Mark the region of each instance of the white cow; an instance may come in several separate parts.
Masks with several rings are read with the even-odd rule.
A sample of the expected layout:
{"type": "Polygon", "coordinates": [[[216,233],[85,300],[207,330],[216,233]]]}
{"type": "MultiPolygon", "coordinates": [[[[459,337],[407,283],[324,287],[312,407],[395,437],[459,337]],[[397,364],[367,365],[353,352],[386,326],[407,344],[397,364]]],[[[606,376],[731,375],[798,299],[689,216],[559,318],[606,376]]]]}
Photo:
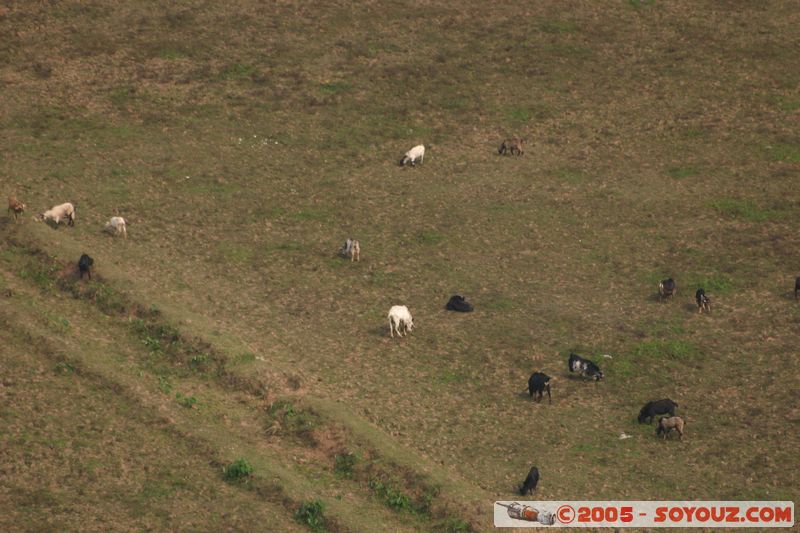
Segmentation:
{"type": "Polygon", "coordinates": [[[116,216],[111,218],[106,222],[104,230],[116,235],[122,235],[127,239],[127,232],[126,228],[128,221],[122,217],[116,216]]]}
{"type": "Polygon", "coordinates": [[[404,166],[409,163],[414,167],[418,159],[421,164],[424,158],[425,149],[424,145],[418,145],[407,151],[401,160],[399,165],[404,166]]]}
{"type": "Polygon", "coordinates": [[[62,219],[67,220],[68,226],[73,226],[75,219],[75,208],[72,203],[67,202],[53,207],[50,209],[36,216],[35,220],[41,221],[50,220],[54,221],[56,225],[60,224],[62,219]]]}
{"type": "Polygon", "coordinates": [[[399,336],[405,336],[404,333],[410,333],[414,326],[412,317],[407,307],[397,305],[391,307],[388,316],[390,327],[390,337],[393,337],[395,330],[399,336]]]}

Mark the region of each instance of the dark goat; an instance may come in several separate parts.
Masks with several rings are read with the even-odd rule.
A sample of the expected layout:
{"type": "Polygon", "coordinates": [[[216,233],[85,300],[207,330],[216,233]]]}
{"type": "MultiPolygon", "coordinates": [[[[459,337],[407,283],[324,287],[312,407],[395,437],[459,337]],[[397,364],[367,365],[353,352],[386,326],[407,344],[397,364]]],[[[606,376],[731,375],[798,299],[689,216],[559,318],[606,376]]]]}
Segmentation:
{"type": "Polygon", "coordinates": [[[604,377],[603,373],[595,363],[576,354],[570,352],[570,355],[568,363],[570,372],[579,372],[581,375],[592,378],[596,381],[598,381],[604,377]]]}
{"type": "Polygon", "coordinates": [[[796,299],[797,299],[799,294],[800,294],[800,277],[796,278],[794,294],[796,299]]]}
{"type": "Polygon", "coordinates": [[[78,263],[78,267],[79,275],[82,280],[85,273],[86,273],[91,281],[91,270],[93,263],[93,259],[85,253],[81,255],[78,263]]]}
{"type": "Polygon", "coordinates": [[[704,310],[710,313],[711,309],[710,304],[710,299],[705,293],[703,288],[699,288],[696,292],[696,301],[698,308],[698,312],[702,312],[704,310]]]}
{"type": "Polygon", "coordinates": [[[536,393],[537,397],[536,401],[539,402],[542,400],[544,391],[546,391],[548,395],[549,403],[552,403],[550,387],[550,381],[552,378],[541,372],[535,372],[530,376],[528,384],[528,389],[530,397],[533,398],[536,393]]]}
{"type": "Polygon", "coordinates": [[[498,153],[501,155],[509,154],[512,155],[523,155],[523,140],[520,138],[510,138],[504,140],[498,149],[498,153]]]}
{"type": "Polygon", "coordinates": [[[675,281],[671,278],[665,279],[667,280],[662,280],[659,284],[659,294],[662,301],[675,295],[677,289],[675,281]]]}
{"type": "Polygon", "coordinates": [[[461,312],[470,312],[474,309],[472,305],[466,301],[464,297],[459,295],[453,295],[450,299],[446,305],[446,309],[449,310],[461,312]]]}
{"type": "Polygon", "coordinates": [[[642,407],[638,416],[638,423],[652,423],[654,417],[657,415],[669,414],[671,416],[675,416],[675,408],[677,408],[678,404],[669,399],[663,399],[661,400],[649,402],[642,407]]]}
{"type": "Polygon", "coordinates": [[[539,472],[537,466],[532,466],[526,478],[522,484],[519,489],[520,495],[524,496],[525,495],[530,494],[536,489],[539,479],[539,472]]]}

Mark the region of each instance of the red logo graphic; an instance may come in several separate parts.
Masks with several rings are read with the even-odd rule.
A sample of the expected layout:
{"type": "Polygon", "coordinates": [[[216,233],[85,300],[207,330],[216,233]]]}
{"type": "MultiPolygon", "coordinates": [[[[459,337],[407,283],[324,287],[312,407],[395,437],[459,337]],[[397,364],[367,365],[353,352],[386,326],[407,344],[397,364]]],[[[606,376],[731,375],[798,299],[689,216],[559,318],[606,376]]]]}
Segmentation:
{"type": "Polygon", "coordinates": [[[572,522],[575,518],[575,511],[573,507],[569,505],[562,505],[557,509],[556,515],[559,521],[564,524],[568,524],[572,522]]]}

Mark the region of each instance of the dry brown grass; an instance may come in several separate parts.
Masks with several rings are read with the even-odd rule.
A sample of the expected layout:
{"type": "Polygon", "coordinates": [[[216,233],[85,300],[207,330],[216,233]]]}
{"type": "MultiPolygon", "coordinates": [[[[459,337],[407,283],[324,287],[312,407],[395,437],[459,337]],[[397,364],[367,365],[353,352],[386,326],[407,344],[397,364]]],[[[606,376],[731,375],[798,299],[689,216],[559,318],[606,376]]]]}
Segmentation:
{"type": "Polygon", "coordinates": [[[102,275],[162,309],[182,329],[202,336],[233,356],[256,355],[234,369],[283,393],[340,402],[408,447],[497,498],[508,496],[533,462],[543,473],[537,498],[793,499],[797,496],[796,418],[784,412],[798,386],[795,348],[800,309],[788,295],[798,262],[798,100],[797,11],[791,2],[602,2],[565,11],[559,2],[492,5],[468,2],[457,9],[431,2],[408,4],[310,5],[240,0],[232,5],[192,3],[164,8],[131,2],[113,11],[99,2],[65,2],[53,9],[23,3],[7,8],[0,23],[9,36],[0,49],[4,112],[0,122],[5,141],[3,183],[17,183],[31,211],[57,200],[78,203],[77,228],[53,230],[27,223],[13,231],[68,255],[90,250],[102,275]],[[657,397],[672,397],[687,420],[686,439],[665,446],[634,421],[640,405],[657,397]],[[576,348],[600,362],[608,379],[597,385],[568,378],[565,353],[576,348]],[[557,376],[553,405],[532,406],[519,394],[534,369],[557,376]],[[407,304],[419,325],[409,339],[390,341],[383,316],[392,304],[407,304]],[[132,221],[128,243],[112,242],[99,231],[114,209],[132,221]],[[426,143],[426,162],[413,170],[397,168],[396,159],[417,141],[426,143]],[[336,246],[350,234],[365,246],[360,264],[337,260],[336,246]],[[499,158],[496,143],[509,134],[527,138],[525,157],[499,158]],[[451,316],[442,307],[453,293],[464,293],[477,307],[471,316],[451,316]],[[660,306],[653,298],[658,280],[668,275],[679,283],[676,301],[660,306]],[[698,317],[691,298],[701,283],[713,300],[714,313],[698,317]],[[653,456],[674,468],[655,477],[653,456]],[[757,435],[742,415],[759,418],[757,435]],[[622,430],[635,438],[618,442],[622,430]]]}

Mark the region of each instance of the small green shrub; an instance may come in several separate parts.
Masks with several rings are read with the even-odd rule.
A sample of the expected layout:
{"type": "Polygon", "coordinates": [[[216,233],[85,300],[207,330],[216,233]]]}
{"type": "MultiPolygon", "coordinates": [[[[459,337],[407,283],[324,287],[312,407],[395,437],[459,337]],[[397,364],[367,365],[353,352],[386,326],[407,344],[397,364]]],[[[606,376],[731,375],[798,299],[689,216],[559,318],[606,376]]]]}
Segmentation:
{"type": "Polygon", "coordinates": [[[54,369],[56,373],[68,374],[69,373],[75,373],[76,369],[71,363],[67,362],[60,362],[55,365],[54,369]]]}
{"type": "Polygon", "coordinates": [[[148,335],[145,335],[143,339],[142,338],[142,343],[152,352],[156,352],[160,351],[161,347],[159,340],[148,335]]]}
{"type": "Polygon", "coordinates": [[[284,400],[278,400],[272,404],[269,410],[270,415],[271,415],[280,422],[280,426],[288,433],[304,438],[310,438],[310,432],[319,425],[319,418],[315,413],[296,409],[290,401],[284,400]]]}
{"type": "Polygon", "coordinates": [[[337,476],[345,478],[353,478],[354,470],[357,460],[356,454],[351,453],[347,453],[340,455],[336,455],[334,459],[334,472],[337,476]]]}
{"type": "Polygon", "coordinates": [[[295,521],[307,526],[313,531],[318,532],[322,532],[326,531],[324,516],[324,504],[318,499],[312,500],[314,501],[303,502],[294,515],[295,521]]]}
{"type": "Polygon", "coordinates": [[[204,353],[200,353],[192,356],[189,361],[189,365],[192,370],[199,371],[205,371],[206,367],[211,360],[209,355],[204,353]]]}
{"type": "Polygon", "coordinates": [[[224,479],[229,482],[237,482],[248,479],[252,476],[254,469],[250,463],[246,459],[240,458],[223,468],[224,479]]]}
{"type": "Polygon", "coordinates": [[[385,483],[379,479],[374,478],[369,481],[369,486],[376,494],[380,500],[393,510],[398,511],[412,511],[412,501],[410,497],[391,485],[385,483]]]}
{"type": "Polygon", "coordinates": [[[172,389],[172,385],[167,378],[163,376],[158,376],[158,382],[159,380],[158,386],[161,391],[166,394],[170,393],[172,389]]]}
{"type": "Polygon", "coordinates": [[[178,392],[175,397],[179,405],[183,407],[191,409],[197,404],[197,399],[193,396],[186,396],[178,392]]]}

